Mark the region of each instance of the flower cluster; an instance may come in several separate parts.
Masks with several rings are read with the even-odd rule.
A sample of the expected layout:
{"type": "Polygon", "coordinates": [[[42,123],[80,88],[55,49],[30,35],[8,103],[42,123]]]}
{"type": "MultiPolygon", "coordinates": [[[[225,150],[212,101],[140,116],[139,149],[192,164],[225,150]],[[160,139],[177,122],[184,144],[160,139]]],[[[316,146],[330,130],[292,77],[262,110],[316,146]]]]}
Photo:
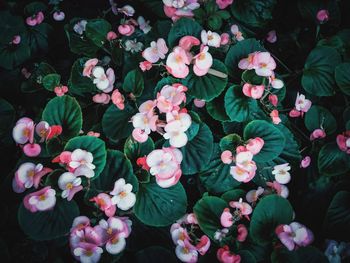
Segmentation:
{"type": "Polygon", "coordinates": [[[348,154],[350,154],[350,131],[347,131],[342,134],[337,135],[336,141],[338,146],[340,150],[346,152],[348,154]]]}
{"type": "Polygon", "coordinates": [[[187,262],[191,263],[193,262],[197,262],[198,258],[198,254],[203,255],[209,250],[211,243],[207,235],[203,235],[199,238],[194,234],[194,230],[198,227],[198,222],[196,217],[193,213],[185,215],[175,223],[171,226],[170,230],[171,236],[173,241],[176,246],[175,253],[178,258],[183,262],[187,262]]]}
{"type": "Polygon", "coordinates": [[[114,255],[118,254],[123,251],[126,245],[126,238],[130,235],[131,229],[131,221],[126,217],[109,217],[107,221],[103,219],[99,221],[99,224],[93,227],[90,224],[90,219],[85,216],[80,216],[75,218],[70,232],[70,246],[75,259],[81,262],[88,262],[95,263],[99,261],[103,252],[103,246],[105,246],[106,251],[111,254],[114,255]]]}
{"type": "Polygon", "coordinates": [[[200,5],[197,0],[163,0],[164,7],[164,11],[165,15],[175,21],[182,17],[192,17],[194,16],[193,11],[198,8],[200,7],[200,5]]]}
{"type": "Polygon", "coordinates": [[[62,132],[62,127],[58,125],[54,125],[50,126],[46,121],[42,121],[37,124],[35,124],[33,120],[27,117],[23,117],[17,121],[12,131],[12,136],[15,142],[20,145],[23,150],[24,154],[30,157],[34,157],[39,155],[41,151],[41,146],[35,142],[35,133],[38,138],[40,143],[51,139],[56,136],[60,135],[62,132]]]}

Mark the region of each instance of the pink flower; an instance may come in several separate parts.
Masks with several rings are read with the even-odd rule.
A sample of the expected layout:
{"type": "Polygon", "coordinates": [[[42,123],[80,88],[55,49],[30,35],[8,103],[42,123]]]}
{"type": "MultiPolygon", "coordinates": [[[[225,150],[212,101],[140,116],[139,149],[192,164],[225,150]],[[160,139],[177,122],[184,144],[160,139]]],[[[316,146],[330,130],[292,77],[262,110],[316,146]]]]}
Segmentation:
{"type": "Polygon", "coordinates": [[[12,40],[12,44],[16,45],[20,44],[21,40],[21,39],[20,35],[15,35],[12,40]]]}
{"type": "Polygon", "coordinates": [[[118,8],[118,12],[122,13],[127,16],[132,17],[135,13],[135,11],[133,7],[129,5],[126,5],[121,8],[118,8]]]}
{"type": "MultiPolygon", "coordinates": [[[[256,61],[257,59],[257,53],[259,52],[256,52],[249,54],[247,58],[244,58],[239,61],[238,67],[241,69],[246,70],[246,69],[250,70],[255,68],[257,63],[256,61]]],[[[231,32],[232,30],[233,25],[231,28],[231,32]]]]}
{"type": "Polygon", "coordinates": [[[295,109],[298,111],[302,111],[300,112],[306,113],[310,108],[312,104],[313,103],[309,100],[305,98],[305,95],[297,93],[297,95],[295,103],[295,109]]]}
{"type": "Polygon", "coordinates": [[[241,197],[239,201],[233,201],[229,202],[229,205],[233,208],[235,208],[239,210],[241,216],[245,216],[248,220],[250,218],[248,217],[252,212],[253,210],[251,206],[247,203],[246,202],[242,202],[242,198],[241,197]]]}
{"type": "Polygon", "coordinates": [[[217,259],[222,263],[239,263],[241,262],[241,258],[240,255],[237,255],[233,253],[231,253],[228,246],[224,246],[224,247],[218,249],[217,254],[217,259]]]}
{"type": "Polygon", "coordinates": [[[41,151],[41,146],[39,144],[33,143],[34,144],[29,143],[25,145],[24,144],[23,150],[24,154],[29,157],[35,157],[39,155],[41,151]]]}
{"type": "Polygon", "coordinates": [[[276,67],[276,64],[269,52],[259,52],[256,54],[255,67],[255,71],[257,75],[266,77],[270,76],[274,74],[273,71],[276,67]]]}
{"type": "Polygon", "coordinates": [[[125,178],[121,178],[115,181],[113,190],[109,194],[113,196],[112,199],[112,203],[116,205],[120,210],[126,211],[133,207],[136,201],[136,196],[132,191],[133,187],[130,183],[126,183],[125,178]]]}
{"type": "Polygon", "coordinates": [[[220,221],[222,226],[225,227],[229,228],[230,227],[233,225],[233,217],[229,209],[230,208],[225,208],[223,212],[220,217],[220,221]]]}
{"type": "Polygon", "coordinates": [[[224,9],[233,3],[233,0],[216,0],[216,3],[220,9],[224,9]]]}
{"type": "Polygon", "coordinates": [[[264,188],[263,188],[259,186],[258,189],[254,190],[252,190],[248,191],[246,195],[246,199],[248,203],[254,203],[258,200],[259,196],[263,194],[264,192],[264,188]]]}
{"type": "Polygon", "coordinates": [[[183,86],[182,84],[176,83],[177,84],[169,85],[165,85],[157,95],[157,108],[158,108],[160,112],[165,113],[170,112],[174,110],[178,110],[180,108],[178,107],[182,102],[186,102],[186,96],[185,92],[187,91],[187,87],[183,86]]]}
{"type": "Polygon", "coordinates": [[[122,24],[124,25],[119,25],[118,27],[118,31],[121,35],[130,36],[134,33],[135,29],[135,27],[133,25],[129,24],[122,24]]]}
{"type": "Polygon", "coordinates": [[[279,89],[283,88],[284,84],[282,80],[276,78],[274,74],[272,74],[269,78],[269,82],[274,89],[279,89]]]}
{"type": "Polygon", "coordinates": [[[194,16],[193,11],[194,10],[200,7],[200,5],[197,0],[163,0],[164,6],[164,13],[174,21],[178,20],[181,17],[192,17],[194,16]]]}
{"type": "Polygon", "coordinates": [[[180,166],[182,159],[182,155],[181,151],[175,148],[164,148],[160,149],[154,150],[148,155],[146,160],[147,164],[150,168],[150,173],[156,177],[156,181],[159,186],[163,188],[167,188],[172,186],[176,184],[179,180],[182,174],[180,166]]]}
{"type": "Polygon", "coordinates": [[[191,125],[192,121],[190,115],[184,112],[180,112],[174,111],[170,113],[167,113],[167,123],[164,128],[165,133],[163,135],[164,138],[169,140],[170,145],[177,148],[180,148],[186,145],[188,138],[185,132],[188,130],[191,125]]]}
{"type": "Polygon", "coordinates": [[[110,31],[108,32],[106,37],[108,41],[111,41],[116,39],[117,38],[117,34],[113,31],[110,31]]]}
{"type": "Polygon", "coordinates": [[[195,37],[191,36],[185,36],[180,39],[179,44],[180,47],[187,51],[190,51],[193,46],[199,46],[200,44],[200,40],[195,37]]]}
{"type": "Polygon", "coordinates": [[[33,186],[36,188],[38,188],[42,177],[51,172],[53,170],[45,167],[44,168],[42,164],[36,164],[28,162],[21,164],[15,173],[15,178],[17,185],[21,187],[22,188],[30,188],[33,186]]]}
{"type": "Polygon", "coordinates": [[[285,245],[287,249],[291,251],[295,249],[297,246],[302,247],[304,247],[310,244],[313,240],[313,236],[312,232],[303,225],[299,223],[295,222],[293,222],[289,225],[279,225],[276,229],[275,231],[282,244],[285,245]]]}
{"type": "Polygon", "coordinates": [[[310,156],[305,156],[302,160],[300,166],[300,167],[305,168],[306,168],[310,165],[311,161],[311,160],[310,156]]]}
{"type": "Polygon", "coordinates": [[[146,48],[142,53],[142,56],[148,61],[152,63],[155,63],[159,61],[159,59],[165,59],[165,55],[168,51],[168,48],[164,39],[162,38],[160,38],[156,41],[158,42],[153,41],[150,43],[150,47],[146,48]]]}
{"type": "Polygon", "coordinates": [[[195,106],[198,108],[203,108],[205,106],[206,102],[203,100],[198,99],[194,99],[194,101],[193,101],[195,106]]]}
{"type": "Polygon", "coordinates": [[[230,37],[228,33],[222,33],[220,37],[221,39],[220,45],[225,45],[229,44],[230,41],[230,37]]]}
{"type": "Polygon", "coordinates": [[[277,125],[278,124],[281,122],[281,119],[280,119],[278,110],[274,110],[270,113],[270,117],[272,118],[273,123],[277,125]]]}
{"type": "Polygon", "coordinates": [[[272,31],[269,31],[266,37],[266,40],[270,43],[275,43],[277,41],[277,37],[276,32],[275,30],[270,30],[272,31]]]}
{"type": "Polygon", "coordinates": [[[62,190],[62,195],[61,193],[62,198],[67,198],[68,201],[71,201],[76,193],[82,190],[83,188],[81,184],[82,181],[81,178],[77,177],[72,173],[68,172],[62,173],[58,180],[58,185],[61,190],[62,190]]]}
{"type": "Polygon", "coordinates": [[[317,17],[317,19],[321,24],[327,22],[329,19],[329,14],[328,10],[324,10],[323,8],[323,10],[319,10],[316,17],[317,17]]]}
{"type": "Polygon", "coordinates": [[[54,88],[54,91],[57,97],[58,95],[59,97],[65,95],[68,91],[68,87],[66,86],[58,86],[54,88]]]}
{"type": "Polygon", "coordinates": [[[135,129],[137,129],[138,128],[142,130],[148,135],[152,132],[150,131],[156,131],[157,129],[157,127],[158,115],[153,115],[153,112],[145,113],[140,113],[142,112],[135,114],[132,118],[132,123],[135,129]]]}
{"type": "Polygon", "coordinates": [[[150,70],[152,67],[152,63],[148,61],[142,61],[144,62],[140,62],[139,65],[140,69],[144,72],[150,70]]]}
{"type": "Polygon", "coordinates": [[[209,48],[208,46],[202,46],[199,54],[197,54],[194,58],[195,62],[194,60],[193,72],[198,76],[202,76],[207,74],[213,63],[213,59],[210,53],[208,52],[209,48]]]}
{"type": "Polygon", "coordinates": [[[54,11],[53,18],[55,21],[63,21],[65,18],[65,13],[61,11],[56,11],[55,13],[54,11]]]}
{"type": "Polygon", "coordinates": [[[92,58],[94,59],[90,59],[85,62],[83,72],[83,76],[90,77],[93,69],[98,63],[98,59],[96,58],[92,58]]]}
{"type": "Polygon", "coordinates": [[[202,44],[206,46],[216,47],[216,48],[220,47],[221,39],[220,35],[219,34],[215,32],[202,30],[201,32],[201,36],[202,44]]]}
{"type": "Polygon", "coordinates": [[[96,203],[100,210],[104,212],[107,217],[113,217],[116,211],[116,207],[117,206],[113,205],[111,198],[108,194],[102,193],[99,194],[91,199],[89,200],[96,203]]]}
{"type": "Polygon", "coordinates": [[[15,126],[13,129],[12,134],[14,141],[18,144],[24,144],[28,142],[33,144],[34,138],[34,123],[32,119],[25,117],[23,117],[17,121],[15,126]]]}
{"type": "Polygon", "coordinates": [[[146,156],[144,157],[139,157],[136,162],[136,164],[142,168],[143,169],[147,171],[151,170],[150,169],[150,168],[147,164],[147,160],[146,162],[147,157],[146,156]]]}
{"type": "Polygon", "coordinates": [[[24,205],[26,209],[27,209],[33,213],[39,211],[45,211],[53,209],[56,203],[56,195],[55,197],[56,192],[53,188],[52,190],[50,185],[40,190],[29,194],[24,197],[23,202],[24,205]]]}
{"type": "Polygon", "coordinates": [[[243,145],[236,147],[236,154],[243,152],[244,152],[248,151],[245,146],[241,146],[243,145]]]}
{"type": "Polygon", "coordinates": [[[252,153],[254,155],[258,154],[264,145],[264,140],[259,137],[256,137],[256,138],[248,140],[248,144],[246,145],[246,149],[252,153]]]}
{"type": "Polygon", "coordinates": [[[289,192],[288,188],[284,185],[281,184],[276,181],[272,181],[274,182],[267,182],[266,185],[276,192],[276,194],[280,195],[282,197],[287,198],[289,194],[289,192]]]}
{"type": "Polygon", "coordinates": [[[111,98],[114,105],[115,105],[121,110],[123,110],[125,108],[124,101],[125,100],[123,95],[120,93],[118,89],[115,89],[112,94],[111,98]]]}
{"type": "Polygon", "coordinates": [[[233,159],[233,156],[231,151],[227,150],[224,150],[226,151],[222,152],[221,157],[221,161],[226,164],[228,164],[232,163],[233,159]]]}
{"type": "Polygon", "coordinates": [[[89,136],[98,137],[100,137],[100,133],[92,131],[90,131],[86,134],[89,136]]]}
{"type": "Polygon", "coordinates": [[[132,133],[132,136],[136,141],[141,143],[146,142],[148,138],[148,134],[143,130],[139,128],[135,128],[132,133]]]}
{"type": "Polygon", "coordinates": [[[101,93],[94,95],[92,98],[92,100],[96,103],[103,104],[107,104],[109,103],[111,98],[110,95],[109,95],[105,93],[101,93]]]}
{"type": "Polygon", "coordinates": [[[239,27],[235,24],[233,25],[232,25],[230,29],[232,34],[233,34],[235,38],[237,41],[241,41],[244,40],[243,34],[239,29],[239,27]]]}
{"type": "Polygon", "coordinates": [[[262,96],[265,90],[265,86],[263,85],[257,85],[257,86],[249,84],[250,83],[245,83],[243,86],[243,93],[248,97],[250,97],[254,99],[260,99],[262,96]]]}
{"type": "Polygon", "coordinates": [[[93,154],[85,150],[80,149],[76,149],[71,153],[70,158],[70,160],[68,164],[69,168],[71,168],[73,172],[76,176],[84,176],[88,178],[92,178],[95,175],[94,170],[96,168],[94,164],[93,163],[93,154]]]}
{"type": "Polygon", "coordinates": [[[278,102],[278,98],[277,95],[272,94],[271,93],[268,97],[269,102],[275,107],[277,107],[278,102]]]}
{"type": "Polygon", "coordinates": [[[244,242],[246,239],[248,235],[248,231],[246,227],[244,226],[246,225],[240,224],[237,227],[237,233],[238,231],[237,240],[240,242],[244,242]]]}
{"type": "Polygon", "coordinates": [[[44,15],[41,11],[37,13],[32,16],[27,18],[26,21],[27,25],[32,26],[38,25],[42,23],[44,19],[44,15]]]}
{"type": "Polygon", "coordinates": [[[253,159],[253,154],[249,151],[244,151],[246,152],[241,152],[237,154],[235,159],[236,165],[237,166],[231,166],[230,171],[230,173],[233,177],[237,181],[246,183],[253,179],[257,168],[255,162],[251,160],[253,159]]]}
{"type": "Polygon", "coordinates": [[[78,261],[83,262],[95,263],[99,262],[102,252],[103,254],[103,249],[100,247],[96,245],[89,243],[81,242],[73,251],[74,256],[78,261]]]}
{"type": "Polygon", "coordinates": [[[174,50],[168,56],[166,62],[166,67],[169,73],[173,75],[174,77],[179,78],[184,78],[189,74],[189,70],[188,66],[191,62],[191,59],[183,48],[182,48],[178,46],[174,48],[174,50]]]}
{"type": "Polygon", "coordinates": [[[340,150],[346,152],[348,154],[350,154],[350,131],[347,131],[342,134],[337,135],[336,141],[338,146],[340,150]]]}
{"type": "Polygon", "coordinates": [[[317,139],[321,139],[326,137],[326,134],[324,130],[322,129],[317,129],[313,131],[310,136],[310,141],[312,141],[317,139]]]}

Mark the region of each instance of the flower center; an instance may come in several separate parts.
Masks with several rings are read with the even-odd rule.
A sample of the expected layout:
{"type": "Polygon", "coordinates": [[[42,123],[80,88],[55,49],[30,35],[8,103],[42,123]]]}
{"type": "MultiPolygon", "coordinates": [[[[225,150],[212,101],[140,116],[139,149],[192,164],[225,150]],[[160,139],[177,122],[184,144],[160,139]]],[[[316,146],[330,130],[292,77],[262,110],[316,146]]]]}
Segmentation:
{"type": "Polygon", "coordinates": [[[123,198],[127,196],[127,193],[124,191],[123,191],[119,193],[119,195],[122,199],[123,198]]]}
{"type": "Polygon", "coordinates": [[[85,250],[85,255],[89,257],[93,255],[93,252],[91,250],[87,250],[86,252],[85,250]]]}
{"type": "Polygon", "coordinates": [[[43,194],[39,196],[39,200],[42,201],[46,200],[46,198],[45,194],[43,194]]]}
{"type": "Polygon", "coordinates": [[[110,236],[113,232],[112,227],[111,229],[110,226],[107,230],[107,232],[110,236]]]}
{"type": "Polygon", "coordinates": [[[67,183],[66,185],[66,189],[71,190],[73,188],[73,184],[71,183],[67,183]]]}
{"type": "Polygon", "coordinates": [[[35,173],[35,171],[34,170],[30,170],[29,172],[28,170],[27,176],[30,177],[34,177],[35,173]]]}

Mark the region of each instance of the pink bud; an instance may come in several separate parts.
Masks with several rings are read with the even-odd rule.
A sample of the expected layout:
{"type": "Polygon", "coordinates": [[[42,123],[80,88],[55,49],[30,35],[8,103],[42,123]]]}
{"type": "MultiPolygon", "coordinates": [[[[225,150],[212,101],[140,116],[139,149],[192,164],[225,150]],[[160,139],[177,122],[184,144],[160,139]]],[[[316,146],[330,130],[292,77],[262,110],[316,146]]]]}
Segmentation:
{"type": "Polygon", "coordinates": [[[105,93],[100,93],[102,94],[97,94],[92,97],[94,98],[92,98],[95,103],[104,104],[108,104],[110,100],[110,95],[109,95],[105,93]]]}
{"type": "Polygon", "coordinates": [[[142,61],[144,62],[140,62],[139,65],[140,69],[144,72],[150,70],[152,67],[152,63],[148,61],[142,61]]]}
{"type": "Polygon", "coordinates": [[[132,25],[124,24],[125,25],[120,25],[118,28],[118,32],[123,35],[128,36],[132,35],[134,33],[135,29],[136,28],[132,25]]]}
{"type": "Polygon", "coordinates": [[[229,208],[225,208],[220,218],[221,225],[224,227],[231,227],[233,225],[233,221],[232,219],[233,217],[231,213],[230,212],[229,208]]]}
{"type": "Polygon", "coordinates": [[[222,162],[226,164],[230,164],[232,162],[233,158],[232,152],[228,150],[224,150],[226,151],[222,152],[221,157],[222,162]]]}
{"type": "Polygon", "coordinates": [[[228,33],[224,33],[219,37],[221,37],[221,41],[220,45],[225,45],[229,43],[230,39],[230,37],[228,33]]]}
{"type": "Polygon", "coordinates": [[[63,21],[65,18],[65,13],[61,11],[56,11],[55,13],[54,11],[53,18],[55,21],[63,21]]]}
{"type": "Polygon", "coordinates": [[[328,21],[329,19],[329,14],[328,10],[326,10],[322,9],[324,10],[319,10],[317,14],[317,19],[320,23],[324,23],[328,21]]]}
{"type": "Polygon", "coordinates": [[[261,150],[264,144],[264,140],[258,137],[249,140],[247,146],[246,144],[246,149],[252,153],[254,155],[258,154],[261,150]]]}
{"type": "Polygon", "coordinates": [[[26,24],[30,26],[35,26],[37,23],[35,16],[34,18],[32,17],[28,17],[26,20],[26,24]]]}
{"type": "Polygon", "coordinates": [[[239,224],[237,227],[237,233],[238,231],[237,240],[240,242],[244,242],[246,240],[248,233],[248,231],[244,224],[239,224]]]}
{"type": "Polygon", "coordinates": [[[18,45],[21,41],[21,37],[18,35],[16,35],[13,37],[12,44],[18,45]]]}
{"type": "Polygon", "coordinates": [[[135,128],[137,129],[134,129],[132,133],[132,137],[138,142],[142,143],[146,141],[147,141],[148,137],[148,136],[144,131],[139,128],[135,128]]]}
{"type": "Polygon", "coordinates": [[[37,24],[41,24],[43,22],[44,18],[44,15],[41,11],[37,13],[36,18],[37,24]]]}
{"type": "Polygon", "coordinates": [[[107,33],[107,38],[106,36],[107,40],[109,40],[110,41],[116,39],[117,38],[117,34],[113,31],[111,31],[107,33]]]}
{"type": "Polygon", "coordinates": [[[300,167],[305,168],[306,168],[310,165],[311,161],[311,160],[310,156],[305,156],[302,160],[300,166],[300,167]]]}
{"type": "Polygon", "coordinates": [[[301,116],[301,112],[296,110],[297,109],[293,109],[289,112],[289,116],[294,118],[297,117],[301,116]]]}
{"type": "Polygon", "coordinates": [[[41,148],[39,144],[34,144],[36,143],[32,144],[29,143],[27,144],[23,147],[23,151],[26,156],[31,157],[35,157],[39,155],[41,151],[41,148]]]}
{"type": "Polygon", "coordinates": [[[205,106],[206,102],[204,100],[194,99],[194,104],[197,108],[201,108],[205,106]]]}
{"type": "Polygon", "coordinates": [[[276,32],[277,31],[273,30],[269,32],[268,33],[266,39],[269,43],[275,43],[277,41],[277,37],[276,32]]]}
{"type": "Polygon", "coordinates": [[[274,110],[270,113],[270,117],[271,117],[274,124],[279,124],[281,121],[280,117],[279,119],[279,114],[278,110],[274,110]]]}
{"type": "Polygon", "coordinates": [[[278,102],[278,98],[277,95],[271,94],[268,96],[269,101],[273,106],[277,107],[278,102]]]}
{"type": "Polygon", "coordinates": [[[312,141],[316,139],[320,139],[326,137],[326,134],[324,130],[322,129],[317,129],[315,130],[314,130],[310,136],[310,140],[312,141]]]}
{"type": "Polygon", "coordinates": [[[89,136],[98,137],[100,137],[100,133],[92,131],[90,131],[86,134],[89,136]]]}

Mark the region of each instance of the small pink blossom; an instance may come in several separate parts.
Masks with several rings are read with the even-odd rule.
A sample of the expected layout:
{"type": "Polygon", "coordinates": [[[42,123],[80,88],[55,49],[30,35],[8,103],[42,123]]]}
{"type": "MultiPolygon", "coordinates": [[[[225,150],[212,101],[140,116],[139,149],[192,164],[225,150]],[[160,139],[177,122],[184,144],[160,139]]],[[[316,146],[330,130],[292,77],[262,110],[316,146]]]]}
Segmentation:
{"type": "Polygon", "coordinates": [[[65,13],[61,11],[57,11],[53,13],[53,19],[56,21],[63,21],[65,18],[65,13]]]}
{"type": "Polygon", "coordinates": [[[203,108],[205,106],[206,102],[203,100],[198,99],[194,99],[194,105],[198,108],[203,108]]]}
{"type": "Polygon", "coordinates": [[[236,154],[243,152],[244,152],[248,151],[245,146],[240,145],[242,146],[237,146],[236,149],[236,154]]]}
{"type": "Polygon", "coordinates": [[[194,60],[193,72],[198,76],[203,76],[207,74],[213,63],[213,59],[211,54],[208,52],[209,48],[208,46],[202,46],[200,50],[200,53],[195,56],[194,57],[195,62],[194,60]]]}
{"type": "Polygon", "coordinates": [[[89,136],[98,137],[96,138],[100,137],[100,133],[92,131],[90,131],[86,134],[89,136]]]}
{"type": "Polygon", "coordinates": [[[233,253],[230,251],[228,246],[224,246],[224,247],[219,248],[217,252],[217,259],[222,263],[241,263],[241,259],[240,255],[237,255],[233,253]]]}
{"type": "Polygon", "coordinates": [[[220,9],[224,9],[229,6],[233,3],[233,0],[216,0],[216,3],[220,9]]]}
{"type": "Polygon", "coordinates": [[[142,53],[143,58],[152,63],[156,63],[157,62],[161,59],[165,59],[165,56],[168,51],[168,48],[164,39],[162,38],[160,38],[156,41],[158,42],[153,41],[150,43],[150,47],[146,48],[142,53]]]}
{"type": "Polygon", "coordinates": [[[322,24],[323,23],[327,22],[329,19],[329,14],[328,10],[322,9],[324,10],[319,10],[316,16],[318,21],[322,24]]]}
{"type": "Polygon", "coordinates": [[[273,70],[276,68],[276,64],[273,58],[269,52],[256,52],[248,55],[248,58],[241,59],[238,65],[239,69],[247,69],[249,70],[253,68],[258,76],[269,77],[275,74],[273,70]]]}
{"type": "Polygon", "coordinates": [[[185,36],[181,38],[179,42],[179,46],[185,50],[186,51],[190,51],[193,46],[199,46],[200,44],[200,40],[195,37],[191,36],[185,36]]]}
{"type": "Polygon", "coordinates": [[[238,232],[237,236],[237,240],[240,242],[244,242],[246,239],[248,235],[248,231],[246,227],[244,226],[246,225],[240,224],[237,227],[237,232],[238,232]]]}
{"type": "Polygon", "coordinates": [[[322,129],[316,129],[311,133],[310,137],[310,141],[312,141],[317,139],[321,139],[326,137],[326,134],[324,130],[322,129]]]}
{"type": "Polygon", "coordinates": [[[95,95],[92,97],[92,99],[95,103],[104,104],[108,104],[110,102],[111,96],[108,94],[104,93],[100,93],[95,95]]]}
{"type": "Polygon", "coordinates": [[[254,99],[260,99],[262,96],[265,90],[265,86],[263,85],[255,85],[257,86],[247,83],[246,82],[243,86],[243,93],[248,97],[250,97],[254,99]]]}
{"type": "Polygon", "coordinates": [[[201,33],[201,40],[203,45],[207,46],[216,47],[216,48],[220,47],[221,39],[220,35],[219,34],[215,32],[202,30],[201,33]]]}
{"type": "Polygon", "coordinates": [[[56,96],[59,96],[60,97],[65,95],[68,91],[68,87],[66,86],[58,86],[54,88],[54,93],[55,91],[56,96]]]}
{"type": "Polygon", "coordinates": [[[27,209],[33,213],[39,211],[45,211],[53,209],[56,203],[56,195],[55,197],[56,192],[55,190],[50,187],[52,186],[48,186],[38,191],[34,192],[33,192],[25,196],[23,200],[23,203],[26,209],[27,209]]]}
{"type": "Polygon", "coordinates": [[[113,205],[111,198],[108,194],[102,193],[99,194],[91,199],[89,200],[96,203],[95,204],[99,207],[100,210],[104,212],[107,217],[110,217],[115,215],[116,209],[116,205],[113,205]]]}
{"type": "Polygon", "coordinates": [[[85,62],[83,72],[83,76],[90,77],[93,69],[98,63],[98,59],[96,58],[92,58],[94,59],[90,59],[85,62]]]}
{"type": "Polygon", "coordinates": [[[284,198],[287,198],[289,194],[289,192],[288,188],[284,185],[281,184],[276,181],[272,181],[274,182],[267,182],[266,185],[272,189],[275,193],[284,198]]]}
{"type": "Polygon", "coordinates": [[[230,227],[233,225],[233,217],[231,213],[229,208],[225,208],[223,212],[220,217],[220,221],[222,226],[225,227],[229,228],[230,227]]]}
{"type": "Polygon", "coordinates": [[[270,43],[275,43],[277,41],[277,37],[276,32],[275,30],[270,30],[272,31],[269,31],[266,37],[266,40],[270,43]]]}
{"type": "Polygon", "coordinates": [[[136,141],[141,143],[146,142],[148,138],[148,134],[143,130],[139,128],[135,128],[132,133],[132,136],[136,141]]]}
{"type": "Polygon", "coordinates": [[[11,43],[15,45],[16,45],[20,44],[21,40],[21,39],[20,35],[15,35],[13,38],[11,43]]]}
{"type": "Polygon", "coordinates": [[[246,152],[241,152],[237,154],[235,159],[236,165],[237,166],[231,166],[230,173],[233,177],[237,181],[246,183],[253,179],[257,168],[255,162],[251,160],[253,159],[253,154],[249,151],[244,151],[246,152]]]}
{"type": "Polygon", "coordinates": [[[111,41],[116,39],[117,38],[117,34],[113,31],[110,31],[108,32],[106,37],[108,41],[111,41]]]}
{"type": "Polygon", "coordinates": [[[119,25],[118,30],[118,31],[121,35],[130,36],[134,33],[135,29],[135,27],[133,25],[129,24],[122,24],[124,25],[119,25]]]}
{"type": "Polygon", "coordinates": [[[140,62],[139,65],[140,69],[144,72],[150,70],[152,67],[153,66],[151,62],[147,61],[142,61],[144,62],[140,62]]]}
{"type": "Polygon", "coordinates": [[[258,189],[254,190],[251,190],[247,192],[246,197],[247,202],[252,203],[258,202],[257,201],[260,195],[261,196],[264,192],[264,188],[263,188],[259,186],[258,189]]]}
{"type": "Polygon", "coordinates": [[[29,157],[35,157],[39,155],[41,151],[41,147],[40,145],[35,143],[31,144],[32,143],[26,143],[28,144],[24,145],[23,150],[24,154],[29,157]]]}
{"type": "Polygon", "coordinates": [[[282,121],[279,116],[279,114],[278,110],[273,110],[272,112],[271,110],[270,117],[272,118],[272,122],[277,125],[278,124],[282,121]]]}
{"type": "Polygon", "coordinates": [[[114,105],[115,105],[121,110],[123,110],[125,107],[124,103],[125,99],[123,95],[120,93],[118,89],[115,89],[112,94],[111,98],[114,105]]]}
{"type": "Polygon", "coordinates": [[[253,210],[251,206],[247,203],[242,201],[242,199],[241,197],[239,201],[230,201],[229,204],[232,208],[235,208],[239,210],[241,216],[245,216],[248,220],[250,218],[248,217],[252,212],[253,210]]]}
{"type": "Polygon", "coordinates": [[[243,34],[239,29],[239,27],[235,24],[233,25],[232,25],[230,29],[232,34],[233,34],[235,38],[237,41],[241,41],[244,40],[243,34]]]}
{"type": "Polygon", "coordinates": [[[342,134],[337,135],[336,141],[338,146],[340,150],[346,152],[348,154],[350,154],[350,131],[347,131],[342,134]]]}
{"type": "Polygon", "coordinates": [[[188,57],[187,51],[178,46],[173,49],[173,50],[168,56],[166,62],[166,67],[169,73],[173,75],[174,77],[183,79],[184,78],[189,74],[189,70],[188,66],[191,62],[191,57],[188,57]]]}
{"type": "Polygon", "coordinates": [[[252,153],[254,155],[258,154],[260,152],[264,145],[264,140],[259,137],[257,137],[253,139],[249,139],[247,145],[246,144],[246,149],[252,153]]]}
{"type": "Polygon", "coordinates": [[[177,83],[176,83],[172,85],[165,85],[157,95],[157,108],[158,108],[160,112],[164,113],[171,112],[174,110],[179,110],[179,107],[178,107],[181,103],[186,102],[186,96],[185,92],[187,91],[187,87],[181,84],[177,83]]]}
{"type": "Polygon", "coordinates": [[[226,150],[222,152],[221,157],[221,161],[225,164],[229,164],[233,162],[233,156],[231,151],[227,150],[226,150]]]}
{"type": "Polygon", "coordinates": [[[268,97],[269,102],[275,107],[277,107],[278,103],[278,99],[277,95],[272,94],[271,93],[268,97]]]}
{"type": "Polygon", "coordinates": [[[36,164],[28,162],[21,164],[15,173],[15,178],[17,185],[21,187],[22,188],[30,188],[34,185],[34,188],[38,188],[42,177],[51,172],[53,170],[45,167],[44,168],[42,164],[36,164]]]}
{"type": "Polygon", "coordinates": [[[222,33],[220,37],[221,39],[220,45],[225,45],[229,44],[230,41],[230,37],[228,33],[222,33]]]}
{"type": "Polygon", "coordinates": [[[27,25],[32,26],[38,25],[42,23],[44,19],[44,15],[41,11],[39,12],[38,13],[33,15],[34,16],[27,17],[26,21],[27,25]]]}
{"type": "Polygon", "coordinates": [[[305,168],[306,168],[310,165],[311,161],[311,160],[310,156],[305,156],[302,160],[300,166],[300,167],[305,168]]]}
{"type": "Polygon", "coordinates": [[[289,116],[292,117],[296,117],[303,116],[303,114],[307,112],[311,107],[312,103],[311,101],[305,98],[305,95],[297,93],[297,95],[295,103],[295,108],[290,111],[289,116]]]}
{"type": "Polygon", "coordinates": [[[164,6],[164,13],[170,18],[174,21],[175,21],[182,17],[192,17],[194,16],[193,11],[194,10],[200,7],[200,5],[197,0],[163,0],[164,6]]]}

